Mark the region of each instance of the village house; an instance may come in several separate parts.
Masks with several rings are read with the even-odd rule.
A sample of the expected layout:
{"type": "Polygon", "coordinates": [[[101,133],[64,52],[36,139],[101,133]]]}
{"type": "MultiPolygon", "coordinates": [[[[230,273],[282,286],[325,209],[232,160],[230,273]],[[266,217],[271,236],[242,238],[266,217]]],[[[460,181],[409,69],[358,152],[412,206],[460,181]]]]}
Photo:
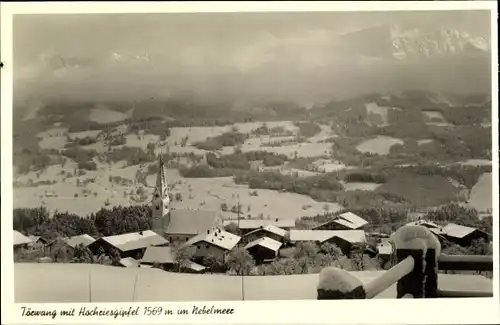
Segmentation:
{"type": "Polygon", "coordinates": [[[483,231],[479,229],[456,224],[450,223],[442,228],[442,235],[449,241],[464,247],[470,246],[474,240],[484,239],[487,244],[490,240],[491,236],[483,231]]]}
{"type": "Polygon", "coordinates": [[[112,249],[116,249],[122,258],[126,257],[141,258],[146,248],[150,246],[158,246],[167,244],[168,241],[151,230],[123,234],[119,235],[102,237],[93,243],[89,245],[89,248],[96,256],[99,252],[101,247],[105,254],[109,255],[112,249]]]}
{"type": "Polygon", "coordinates": [[[326,242],[332,243],[338,246],[345,255],[349,256],[352,250],[361,247],[365,247],[367,242],[365,232],[362,230],[291,230],[289,233],[289,239],[292,244],[296,244],[299,242],[314,242],[318,244],[322,244],[326,242]]]}
{"type": "Polygon", "coordinates": [[[265,262],[270,262],[278,257],[278,253],[280,248],[283,244],[281,242],[268,237],[263,237],[255,240],[247,244],[245,248],[249,253],[253,257],[257,264],[261,264],[265,262]]]}
{"type": "Polygon", "coordinates": [[[369,223],[362,218],[351,212],[346,212],[334,217],[328,221],[317,226],[312,229],[315,230],[356,230],[361,229],[369,223]]]}
{"type": "Polygon", "coordinates": [[[251,242],[265,237],[270,238],[281,243],[285,242],[285,238],[287,235],[287,231],[270,224],[259,228],[249,232],[242,236],[242,240],[246,243],[250,243],[251,242]]]}
{"type": "Polygon", "coordinates": [[[232,250],[237,245],[241,238],[238,236],[230,233],[218,228],[219,229],[208,230],[204,233],[196,236],[192,238],[182,246],[191,246],[195,247],[195,251],[194,256],[195,260],[202,260],[203,257],[212,256],[220,260],[224,260],[228,252],[232,250]]]}
{"type": "Polygon", "coordinates": [[[250,219],[230,220],[224,220],[224,227],[232,223],[236,225],[237,224],[242,236],[250,232],[257,230],[266,226],[271,225],[282,229],[287,231],[291,229],[295,228],[295,219],[285,219],[275,218],[273,219],[250,219]]]}

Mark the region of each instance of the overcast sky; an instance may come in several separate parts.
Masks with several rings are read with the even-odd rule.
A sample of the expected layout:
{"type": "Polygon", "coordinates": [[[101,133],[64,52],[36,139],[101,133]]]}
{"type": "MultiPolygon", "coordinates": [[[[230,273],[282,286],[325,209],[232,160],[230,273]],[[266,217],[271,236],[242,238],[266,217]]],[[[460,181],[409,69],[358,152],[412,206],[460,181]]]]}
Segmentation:
{"type": "Polygon", "coordinates": [[[343,82],[332,82],[340,62],[332,51],[336,35],[381,24],[416,24],[430,28],[450,28],[462,30],[489,39],[489,12],[444,11],[434,12],[283,13],[195,14],[36,15],[15,16],[14,23],[15,94],[17,98],[52,96],[80,97],[89,96],[112,98],[119,96],[161,96],[183,91],[222,96],[236,92],[250,96],[268,95],[271,91],[282,96],[302,90],[320,89],[326,85],[341,87],[343,82]]]}

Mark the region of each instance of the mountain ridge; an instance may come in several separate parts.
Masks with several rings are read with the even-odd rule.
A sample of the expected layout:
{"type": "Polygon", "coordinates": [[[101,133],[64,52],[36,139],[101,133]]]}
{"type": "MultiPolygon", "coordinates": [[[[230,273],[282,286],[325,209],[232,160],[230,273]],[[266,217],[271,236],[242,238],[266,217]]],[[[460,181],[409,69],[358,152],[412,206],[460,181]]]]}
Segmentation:
{"type": "Polygon", "coordinates": [[[490,49],[490,42],[482,37],[473,35],[465,31],[457,29],[445,28],[431,29],[416,25],[406,24],[384,24],[343,34],[340,38],[342,43],[346,41],[347,49],[353,51],[358,51],[358,54],[372,56],[380,56],[387,59],[410,60],[424,60],[449,55],[470,54],[487,53],[490,49]]]}

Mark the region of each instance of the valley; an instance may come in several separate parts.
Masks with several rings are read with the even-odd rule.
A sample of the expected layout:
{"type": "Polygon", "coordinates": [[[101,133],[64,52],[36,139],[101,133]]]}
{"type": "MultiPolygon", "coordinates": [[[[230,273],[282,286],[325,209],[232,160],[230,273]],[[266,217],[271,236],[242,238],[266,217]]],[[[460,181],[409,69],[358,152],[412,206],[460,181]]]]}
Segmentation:
{"type": "Polygon", "coordinates": [[[31,111],[15,121],[14,190],[14,208],[45,206],[50,211],[67,211],[84,217],[104,207],[149,204],[154,184],[157,156],[163,154],[167,166],[167,178],[174,197],[173,205],[181,209],[206,209],[220,211],[224,217],[230,219],[235,217],[231,209],[240,202],[243,217],[253,219],[280,218],[295,219],[348,208],[385,206],[415,210],[426,209],[456,202],[470,205],[482,212],[491,211],[491,188],[485,180],[491,172],[491,129],[480,125],[490,118],[490,102],[478,106],[454,105],[427,99],[431,96],[408,94],[394,96],[364,96],[344,101],[335,101],[307,109],[285,104],[264,106],[252,117],[253,109],[235,110],[230,105],[214,107],[208,112],[206,105],[179,102],[159,101],[131,107],[123,103],[89,104],[49,104],[37,109],[35,118],[31,111]],[[379,123],[374,123],[373,115],[379,115],[379,123]]]}

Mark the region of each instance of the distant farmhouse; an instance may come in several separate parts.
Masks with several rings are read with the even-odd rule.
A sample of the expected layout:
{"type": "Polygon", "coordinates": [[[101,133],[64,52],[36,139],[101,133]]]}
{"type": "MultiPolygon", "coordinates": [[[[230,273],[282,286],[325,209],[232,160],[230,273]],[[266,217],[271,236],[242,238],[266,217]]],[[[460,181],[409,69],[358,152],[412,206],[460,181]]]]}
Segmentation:
{"type": "Polygon", "coordinates": [[[440,226],[433,222],[424,220],[418,220],[409,223],[406,225],[420,225],[426,227],[435,234],[438,239],[442,242],[447,241],[457,244],[464,247],[470,246],[474,240],[482,239],[486,242],[490,242],[492,236],[479,229],[456,224],[454,223],[450,223],[445,226],[440,226]]]}
{"type": "Polygon", "coordinates": [[[465,247],[471,245],[472,241],[482,239],[486,242],[489,242],[491,237],[490,235],[478,229],[464,226],[452,223],[451,223],[442,228],[443,234],[446,239],[459,245],[465,247]]]}

